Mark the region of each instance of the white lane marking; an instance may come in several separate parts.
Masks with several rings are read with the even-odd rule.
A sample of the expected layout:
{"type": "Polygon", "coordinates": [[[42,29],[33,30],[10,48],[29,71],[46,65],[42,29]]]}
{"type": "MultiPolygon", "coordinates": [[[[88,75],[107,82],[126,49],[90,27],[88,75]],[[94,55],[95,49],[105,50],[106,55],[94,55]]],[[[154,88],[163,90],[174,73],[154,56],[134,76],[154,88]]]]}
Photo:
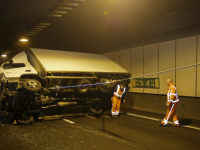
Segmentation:
{"type": "Polygon", "coordinates": [[[76,123],[67,119],[62,119],[65,121],[69,123],[73,124],[76,123]]]}
{"type": "MultiPolygon", "coordinates": [[[[151,120],[158,121],[162,121],[162,120],[154,118],[143,116],[129,113],[126,114],[128,115],[138,117],[151,120]]],[[[190,126],[188,125],[184,125],[182,126],[188,128],[193,129],[200,130],[200,128],[198,127],[190,126]]],[[[168,122],[169,124],[173,124],[173,122],[168,122]]]]}
{"type": "Polygon", "coordinates": [[[192,126],[184,125],[183,127],[189,128],[193,129],[200,130],[200,128],[192,126]]]}
{"type": "Polygon", "coordinates": [[[126,114],[128,115],[138,117],[147,119],[156,121],[160,121],[160,119],[159,119],[148,117],[143,116],[129,113],[126,114]]]}

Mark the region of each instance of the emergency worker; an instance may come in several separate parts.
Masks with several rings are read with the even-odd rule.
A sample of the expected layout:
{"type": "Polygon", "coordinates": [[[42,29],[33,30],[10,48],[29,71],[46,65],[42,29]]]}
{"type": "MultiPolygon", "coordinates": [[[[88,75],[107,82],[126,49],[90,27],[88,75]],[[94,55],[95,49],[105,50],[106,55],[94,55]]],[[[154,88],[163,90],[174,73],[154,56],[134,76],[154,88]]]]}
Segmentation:
{"type": "Polygon", "coordinates": [[[168,90],[167,95],[167,99],[166,106],[168,106],[167,112],[166,115],[161,124],[163,125],[163,126],[167,124],[169,119],[171,118],[169,117],[173,117],[174,126],[179,127],[179,123],[176,113],[176,109],[179,102],[178,95],[176,88],[173,84],[172,81],[172,79],[167,79],[166,82],[169,87],[168,90]]]}
{"type": "Polygon", "coordinates": [[[126,87],[122,84],[118,84],[113,96],[111,99],[112,99],[112,105],[111,114],[113,118],[117,118],[118,117],[121,105],[121,103],[122,97],[126,90],[126,87]]]}

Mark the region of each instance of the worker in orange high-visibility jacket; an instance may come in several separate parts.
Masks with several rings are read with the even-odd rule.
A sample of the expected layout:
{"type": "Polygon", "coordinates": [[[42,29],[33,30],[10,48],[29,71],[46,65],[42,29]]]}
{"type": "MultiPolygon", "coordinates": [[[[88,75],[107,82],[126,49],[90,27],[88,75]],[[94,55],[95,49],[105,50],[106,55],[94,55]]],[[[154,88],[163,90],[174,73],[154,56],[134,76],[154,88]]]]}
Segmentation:
{"type": "Polygon", "coordinates": [[[165,117],[162,122],[162,125],[166,125],[167,124],[169,119],[171,118],[169,117],[173,117],[174,126],[179,127],[179,123],[176,113],[176,109],[179,102],[178,95],[176,88],[173,84],[172,81],[172,79],[168,79],[166,80],[168,87],[169,85],[167,96],[167,101],[166,106],[168,106],[168,109],[165,117]]]}
{"type": "Polygon", "coordinates": [[[111,113],[113,118],[117,118],[117,117],[119,114],[120,109],[121,105],[121,101],[122,97],[126,90],[126,87],[125,86],[121,84],[120,86],[118,83],[117,87],[116,91],[115,91],[113,96],[112,99],[112,106],[111,113]]]}

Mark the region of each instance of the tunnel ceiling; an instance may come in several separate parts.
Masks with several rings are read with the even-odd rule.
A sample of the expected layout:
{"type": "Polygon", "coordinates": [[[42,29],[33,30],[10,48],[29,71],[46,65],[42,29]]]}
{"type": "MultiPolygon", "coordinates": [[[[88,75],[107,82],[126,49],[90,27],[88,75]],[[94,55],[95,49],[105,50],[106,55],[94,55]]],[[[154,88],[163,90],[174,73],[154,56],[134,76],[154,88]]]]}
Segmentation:
{"type": "Polygon", "coordinates": [[[183,35],[196,34],[200,33],[200,5],[199,0],[0,0],[0,49],[1,53],[7,53],[14,54],[29,47],[55,49],[97,53],[101,53],[136,46],[140,44],[144,44],[154,40],[171,39],[183,35]],[[26,43],[18,42],[21,37],[28,38],[29,41],[26,43]]]}

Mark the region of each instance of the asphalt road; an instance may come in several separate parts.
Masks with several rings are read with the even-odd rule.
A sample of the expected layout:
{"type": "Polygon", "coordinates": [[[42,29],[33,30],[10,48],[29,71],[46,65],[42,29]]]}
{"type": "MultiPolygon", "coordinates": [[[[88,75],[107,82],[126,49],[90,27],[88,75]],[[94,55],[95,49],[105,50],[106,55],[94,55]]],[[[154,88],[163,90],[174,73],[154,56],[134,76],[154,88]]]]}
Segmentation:
{"type": "Polygon", "coordinates": [[[99,118],[95,118],[84,116],[79,116],[67,117],[64,119],[53,119],[35,123],[29,126],[10,125],[0,126],[0,149],[5,150],[25,149],[30,150],[36,149],[59,150],[73,150],[85,150],[102,149],[107,150],[113,149],[118,150],[144,150],[148,149],[157,150],[191,150],[200,149],[200,125],[198,121],[194,121],[187,119],[179,119],[183,126],[178,128],[171,125],[164,127],[160,127],[160,121],[164,116],[152,113],[129,110],[125,110],[124,112],[128,112],[128,115],[123,113],[116,120],[109,117],[109,112],[105,112],[104,117],[99,118]]]}

